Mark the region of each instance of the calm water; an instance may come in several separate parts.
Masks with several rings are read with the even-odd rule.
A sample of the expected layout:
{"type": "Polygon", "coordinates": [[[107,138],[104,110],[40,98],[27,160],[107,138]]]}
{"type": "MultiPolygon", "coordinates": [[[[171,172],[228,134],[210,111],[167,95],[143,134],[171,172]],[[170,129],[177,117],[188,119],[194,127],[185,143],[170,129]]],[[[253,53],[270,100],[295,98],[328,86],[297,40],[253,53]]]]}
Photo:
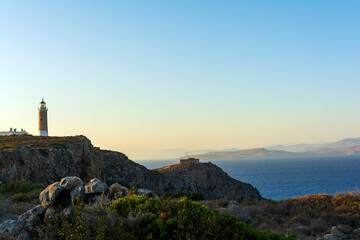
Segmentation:
{"type": "MultiPolygon", "coordinates": [[[[360,189],[360,155],[355,156],[330,156],[279,158],[254,159],[215,160],[211,162],[219,166],[232,177],[241,181],[249,183],[256,187],[260,192],[263,197],[277,200],[309,194],[323,193],[334,194],[339,192],[356,191],[360,189]]],[[[152,161],[141,161],[139,163],[151,169],[177,163],[179,161],[171,160],[154,160],[152,161]]]]}

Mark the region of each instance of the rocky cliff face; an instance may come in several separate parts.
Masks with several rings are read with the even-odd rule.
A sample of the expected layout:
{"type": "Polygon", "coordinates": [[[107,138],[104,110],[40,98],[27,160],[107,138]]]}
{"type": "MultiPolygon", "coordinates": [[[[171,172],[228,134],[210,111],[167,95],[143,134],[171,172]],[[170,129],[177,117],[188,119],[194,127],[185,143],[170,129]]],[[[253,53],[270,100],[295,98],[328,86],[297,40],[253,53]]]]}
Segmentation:
{"type": "Polygon", "coordinates": [[[173,192],[183,191],[184,192],[201,192],[206,199],[214,199],[225,198],[239,201],[247,198],[260,199],[262,198],[259,192],[251,185],[232,178],[220,168],[210,162],[208,163],[200,163],[196,164],[190,163],[185,164],[183,163],[164,167],[159,169],[154,169],[157,171],[164,174],[170,181],[170,183],[167,190],[173,192]]]}
{"type": "Polygon", "coordinates": [[[243,183],[232,178],[215,165],[208,163],[175,165],[152,171],[141,165],[129,160],[127,156],[118,152],[102,150],[93,146],[88,138],[83,136],[67,137],[46,137],[24,136],[6,136],[0,138],[0,181],[5,182],[20,180],[26,180],[35,183],[41,183],[45,186],[57,181],[66,176],[78,176],[86,182],[93,178],[97,178],[109,184],[117,182],[128,187],[145,188],[161,193],[168,191],[175,193],[179,191],[190,192],[201,192],[207,199],[226,198],[233,200],[241,200],[245,198],[252,198],[257,199],[261,198],[260,193],[249,184],[243,183]]]}
{"type": "Polygon", "coordinates": [[[78,176],[86,181],[95,177],[110,184],[116,182],[118,182],[128,186],[149,188],[162,193],[167,180],[161,173],[151,171],[141,165],[129,160],[127,156],[121,153],[117,152],[102,150],[93,146],[88,138],[83,136],[67,137],[46,137],[24,136],[9,136],[7,137],[0,137],[0,181],[7,182],[17,180],[26,180],[31,182],[44,184],[45,186],[59,180],[66,175],[78,176]]]}

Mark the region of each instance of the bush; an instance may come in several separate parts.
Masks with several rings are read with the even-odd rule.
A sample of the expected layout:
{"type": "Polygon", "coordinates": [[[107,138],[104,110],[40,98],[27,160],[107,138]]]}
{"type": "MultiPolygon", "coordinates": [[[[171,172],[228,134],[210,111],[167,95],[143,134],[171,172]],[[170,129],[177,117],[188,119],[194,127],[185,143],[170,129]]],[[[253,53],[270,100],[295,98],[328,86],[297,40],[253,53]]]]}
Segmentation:
{"type": "Polygon", "coordinates": [[[188,197],[190,200],[195,201],[200,201],[204,200],[204,198],[203,194],[199,192],[187,193],[180,191],[175,194],[174,194],[170,192],[165,192],[163,196],[165,197],[163,198],[175,198],[188,197]]]}
{"type": "Polygon", "coordinates": [[[203,194],[199,192],[193,192],[195,193],[191,193],[189,197],[190,200],[195,201],[200,201],[204,200],[203,194]]]}
{"type": "Polygon", "coordinates": [[[22,180],[20,181],[10,182],[0,185],[0,193],[3,194],[8,194],[23,193],[27,193],[33,190],[37,189],[41,189],[43,188],[41,184],[32,184],[26,181],[22,180]]]}
{"type": "Polygon", "coordinates": [[[177,201],[162,197],[159,199],[154,199],[143,196],[133,195],[115,200],[110,206],[103,205],[91,206],[81,203],[77,205],[73,218],[67,219],[63,213],[58,219],[47,219],[46,224],[42,226],[37,237],[41,239],[141,239],[249,239],[274,240],[297,239],[293,234],[286,238],[283,234],[278,234],[268,231],[263,232],[259,230],[255,230],[252,226],[240,221],[234,216],[214,210],[211,210],[184,197],[177,201]]]}
{"type": "Polygon", "coordinates": [[[30,198],[28,194],[22,193],[18,193],[14,195],[11,200],[14,202],[18,203],[19,202],[26,202],[30,200],[30,198]]]}

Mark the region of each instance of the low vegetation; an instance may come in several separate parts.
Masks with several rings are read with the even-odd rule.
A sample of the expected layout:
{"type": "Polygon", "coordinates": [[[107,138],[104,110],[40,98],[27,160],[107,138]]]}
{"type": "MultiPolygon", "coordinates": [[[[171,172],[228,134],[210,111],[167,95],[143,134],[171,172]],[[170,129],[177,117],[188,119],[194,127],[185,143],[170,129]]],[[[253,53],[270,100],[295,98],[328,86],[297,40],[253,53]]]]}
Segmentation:
{"type": "Polygon", "coordinates": [[[262,239],[266,240],[277,239],[296,239],[295,235],[286,236],[282,234],[277,234],[270,231],[262,231],[254,229],[251,225],[245,223],[238,220],[238,218],[227,213],[221,213],[217,210],[213,210],[192,201],[186,197],[176,201],[170,198],[162,197],[159,199],[154,199],[143,196],[134,195],[118,199],[111,203],[103,200],[97,205],[87,205],[80,201],[76,206],[73,217],[68,217],[63,214],[57,219],[46,219],[46,224],[40,229],[37,237],[40,239],[150,239],[262,239]]]}
{"type": "Polygon", "coordinates": [[[35,147],[42,150],[45,155],[47,150],[53,148],[61,148],[66,149],[68,145],[75,144],[79,144],[83,141],[83,137],[81,136],[58,137],[47,137],[27,135],[16,136],[16,135],[10,136],[0,136],[0,151],[7,151],[24,146],[31,147],[35,147]]]}
{"type": "Polygon", "coordinates": [[[39,204],[39,195],[43,188],[42,184],[32,184],[26,181],[14,181],[16,182],[11,182],[0,185],[0,223],[1,223],[7,220],[12,220],[17,219],[17,216],[22,214],[33,207],[39,204]]]}
{"type": "Polygon", "coordinates": [[[165,198],[177,198],[186,197],[191,200],[194,201],[199,201],[204,200],[204,198],[203,194],[199,192],[187,193],[180,191],[175,194],[170,192],[166,192],[164,195],[165,198]]]}
{"type": "Polygon", "coordinates": [[[34,184],[21,180],[23,181],[8,182],[10,183],[1,184],[0,187],[0,194],[7,194],[28,193],[33,190],[39,189],[39,190],[43,189],[43,186],[40,184],[34,184]]]}
{"type": "MultiPolygon", "coordinates": [[[[181,192],[175,194],[167,193],[159,199],[153,199],[145,196],[139,197],[131,190],[132,195],[112,202],[103,197],[99,205],[87,205],[79,201],[75,207],[73,218],[61,214],[59,219],[48,219],[46,224],[39,230],[38,237],[42,239],[69,239],[199,239],[295,239],[293,232],[302,240],[315,239],[330,232],[332,226],[341,225],[347,225],[355,229],[360,227],[360,192],[351,192],[332,195],[323,194],[309,195],[280,201],[247,199],[234,206],[228,199],[204,200],[201,193],[194,193],[190,194],[181,192]],[[287,238],[282,234],[288,234],[287,238]]],[[[10,219],[17,219],[17,216],[40,203],[38,197],[43,186],[22,181],[18,181],[0,185],[0,223],[10,219]]]]}
{"type": "Polygon", "coordinates": [[[360,193],[350,192],[348,193],[341,193],[334,195],[323,194],[309,195],[296,198],[288,199],[282,201],[264,200],[257,201],[249,199],[242,202],[236,207],[223,208],[220,204],[215,203],[220,200],[212,201],[206,201],[204,204],[212,208],[218,209],[221,211],[226,211],[239,217],[239,219],[252,224],[255,228],[262,229],[271,229],[272,231],[285,233],[289,232],[293,232],[297,233],[300,239],[314,239],[325,234],[330,232],[332,226],[342,224],[347,225],[353,228],[360,228],[360,193]]]}

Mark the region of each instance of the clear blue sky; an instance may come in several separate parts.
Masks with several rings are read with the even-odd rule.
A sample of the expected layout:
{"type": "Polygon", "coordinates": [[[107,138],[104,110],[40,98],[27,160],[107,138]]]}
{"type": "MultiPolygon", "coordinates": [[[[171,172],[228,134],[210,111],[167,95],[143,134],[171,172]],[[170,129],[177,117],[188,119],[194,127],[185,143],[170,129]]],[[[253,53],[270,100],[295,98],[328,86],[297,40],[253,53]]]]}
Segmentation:
{"type": "Polygon", "coordinates": [[[271,144],[328,141],[360,136],[360,1],[21,1],[0,1],[0,129],[5,130],[11,127],[24,128],[33,134],[37,134],[37,108],[42,96],[49,105],[49,134],[58,136],[80,134],[88,136],[94,144],[103,148],[122,151],[134,159],[146,158],[150,153],[158,150],[179,147],[190,149],[236,147],[240,148],[259,147],[271,144]]]}

